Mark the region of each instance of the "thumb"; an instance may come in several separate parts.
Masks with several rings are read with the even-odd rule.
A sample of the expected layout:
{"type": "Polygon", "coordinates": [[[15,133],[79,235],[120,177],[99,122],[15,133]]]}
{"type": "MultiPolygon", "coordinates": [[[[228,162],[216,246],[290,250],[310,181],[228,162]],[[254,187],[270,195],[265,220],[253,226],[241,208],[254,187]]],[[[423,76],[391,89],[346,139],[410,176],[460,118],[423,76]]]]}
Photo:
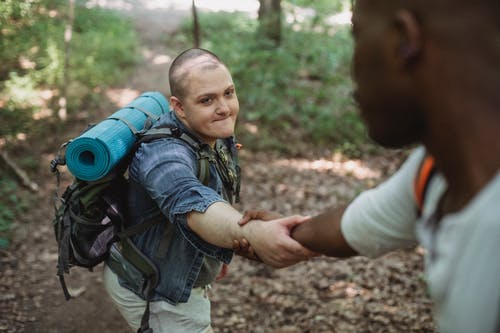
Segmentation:
{"type": "Polygon", "coordinates": [[[297,225],[298,225],[306,221],[310,220],[311,217],[310,216],[306,216],[294,215],[292,216],[291,216],[279,219],[278,221],[283,225],[290,229],[297,225]]]}

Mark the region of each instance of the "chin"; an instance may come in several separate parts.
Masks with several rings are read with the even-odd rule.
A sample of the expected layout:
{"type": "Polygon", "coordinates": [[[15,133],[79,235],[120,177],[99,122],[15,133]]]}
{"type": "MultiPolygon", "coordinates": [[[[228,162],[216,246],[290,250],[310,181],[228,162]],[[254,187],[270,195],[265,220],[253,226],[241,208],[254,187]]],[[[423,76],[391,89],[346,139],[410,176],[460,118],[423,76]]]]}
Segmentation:
{"type": "Polygon", "coordinates": [[[230,131],[230,132],[225,133],[219,136],[219,137],[224,139],[227,138],[228,138],[234,135],[234,131],[230,131]]]}
{"type": "Polygon", "coordinates": [[[225,127],[217,129],[215,132],[214,130],[214,134],[216,134],[216,137],[222,138],[226,138],[234,135],[234,126],[225,126],[225,127]]]}
{"type": "Polygon", "coordinates": [[[373,141],[382,146],[386,148],[393,148],[391,149],[403,148],[409,145],[419,142],[418,138],[413,135],[408,135],[411,133],[374,133],[371,131],[369,131],[369,136],[373,141]]]}

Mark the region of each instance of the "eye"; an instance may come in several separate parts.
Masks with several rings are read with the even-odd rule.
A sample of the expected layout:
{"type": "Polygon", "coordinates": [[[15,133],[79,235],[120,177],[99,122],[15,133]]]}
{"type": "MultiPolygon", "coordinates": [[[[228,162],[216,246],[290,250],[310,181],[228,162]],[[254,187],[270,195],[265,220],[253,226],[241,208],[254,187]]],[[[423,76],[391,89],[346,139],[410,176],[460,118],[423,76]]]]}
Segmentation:
{"type": "Polygon", "coordinates": [[[200,103],[204,105],[210,105],[213,100],[211,97],[204,97],[200,99],[200,103]]]}
{"type": "Polygon", "coordinates": [[[234,95],[235,91],[235,89],[233,88],[229,88],[231,89],[226,90],[224,94],[224,96],[230,96],[234,95]]]}

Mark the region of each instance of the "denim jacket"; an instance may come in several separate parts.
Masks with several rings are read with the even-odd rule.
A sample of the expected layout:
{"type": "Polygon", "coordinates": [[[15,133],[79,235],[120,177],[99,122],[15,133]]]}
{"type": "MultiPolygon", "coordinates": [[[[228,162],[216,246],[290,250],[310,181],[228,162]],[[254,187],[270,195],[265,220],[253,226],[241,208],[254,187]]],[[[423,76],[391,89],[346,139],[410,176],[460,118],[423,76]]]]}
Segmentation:
{"type": "MultiPolygon", "coordinates": [[[[239,171],[232,158],[220,158],[216,151],[205,145],[210,152],[209,177],[208,186],[204,186],[198,179],[198,162],[196,152],[186,141],[172,137],[167,137],[143,144],[139,147],[129,167],[129,177],[131,185],[128,196],[130,225],[132,225],[153,219],[165,219],[140,234],[133,237],[132,241],[155,265],[159,272],[159,282],[155,290],[152,300],[164,300],[174,305],[188,300],[192,288],[213,282],[218,272],[205,272],[205,281],[198,281],[200,272],[207,262],[217,263],[219,269],[221,262],[228,264],[231,260],[233,252],[228,249],[221,248],[206,242],[193,232],[187,225],[187,213],[194,211],[204,213],[210,205],[219,201],[226,201],[228,191],[235,190],[225,187],[218,170],[223,159],[228,168],[239,176],[239,171]]],[[[158,126],[174,125],[184,131],[188,131],[172,111],[160,119],[158,126]]],[[[236,153],[233,139],[227,139],[225,149],[230,151],[230,156],[236,153]]],[[[124,279],[119,279],[121,285],[137,293],[137,286],[131,286],[124,279]]]]}

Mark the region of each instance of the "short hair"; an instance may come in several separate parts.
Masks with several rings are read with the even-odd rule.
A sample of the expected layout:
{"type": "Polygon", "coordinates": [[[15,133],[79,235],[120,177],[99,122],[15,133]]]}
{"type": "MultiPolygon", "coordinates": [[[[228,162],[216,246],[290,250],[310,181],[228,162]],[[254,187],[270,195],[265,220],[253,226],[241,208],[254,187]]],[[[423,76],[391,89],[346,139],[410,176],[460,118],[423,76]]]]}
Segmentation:
{"type": "Polygon", "coordinates": [[[190,48],[180,53],[173,61],[170,67],[169,72],[169,83],[170,87],[171,95],[182,99],[185,95],[186,89],[184,82],[185,76],[182,70],[183,65],[189,61],[203,56],[211,58],[217,65],[221,65],[225,66],[218,56],[212,52],[205,49],[199,48],[190,48]]]}

